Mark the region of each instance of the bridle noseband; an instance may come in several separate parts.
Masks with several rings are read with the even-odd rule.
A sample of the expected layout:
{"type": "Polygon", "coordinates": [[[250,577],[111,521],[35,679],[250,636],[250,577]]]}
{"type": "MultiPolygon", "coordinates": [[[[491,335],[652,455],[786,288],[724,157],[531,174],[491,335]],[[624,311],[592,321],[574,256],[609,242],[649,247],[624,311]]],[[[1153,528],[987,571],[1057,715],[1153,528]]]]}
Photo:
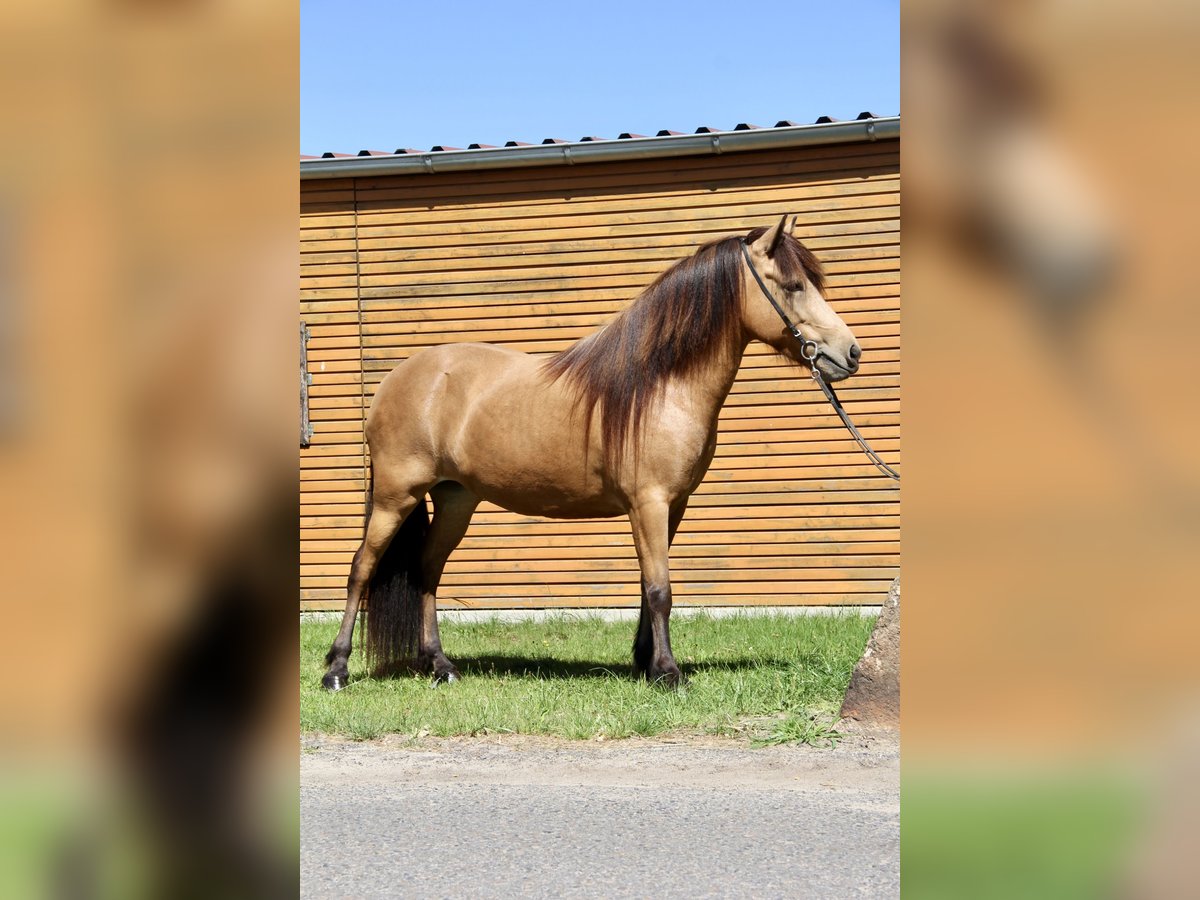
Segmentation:
{"type": "Polygon", "coordinates": [[[816,359],[823,354],[816,342],[806,339],[771,293],[753,263],[745,239],[739,239],[741,250],[747,264],[763,294],[783,321],[787,332],[800,342],[800,355],[809,365],[812,378],[816,382],[832,405],[841,420],[871,461],[882,473],[898,482],[901,478],[896,471],[882,460],[859,432],[846,412],[832,387],[825,379],[816,365],[816,359]]]}

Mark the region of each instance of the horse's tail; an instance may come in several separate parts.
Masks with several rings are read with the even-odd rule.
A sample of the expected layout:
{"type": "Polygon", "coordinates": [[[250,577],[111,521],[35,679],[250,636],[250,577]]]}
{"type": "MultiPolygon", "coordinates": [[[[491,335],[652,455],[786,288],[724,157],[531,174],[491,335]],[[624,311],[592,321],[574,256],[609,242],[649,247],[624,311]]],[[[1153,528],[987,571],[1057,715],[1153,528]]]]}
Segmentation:
{"type": "MultiPolygon", "coordinates": [[[[428,500],[423,498],[404,520],[381,557],[369,584],[367,596],[367,614],[365,634],[365,655],[369,666],[377,673],[387,673],[400,664],[414,660],[419,645],[423,584],[421,561],[430,526],[428,500]]],[[[367,518],[369,522],[372,505],[370,495],[367,502],[367,518]]],[[[373,493],[373,471],[370,485],[373,493]]]]}

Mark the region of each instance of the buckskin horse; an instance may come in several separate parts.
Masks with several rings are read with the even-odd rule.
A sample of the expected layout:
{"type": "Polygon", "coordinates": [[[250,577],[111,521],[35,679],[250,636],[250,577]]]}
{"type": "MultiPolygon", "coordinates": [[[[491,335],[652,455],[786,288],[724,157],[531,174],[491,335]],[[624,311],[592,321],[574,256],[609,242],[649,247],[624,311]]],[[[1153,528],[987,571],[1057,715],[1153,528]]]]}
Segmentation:
{"type": "Polygon", "coordinates": [[[633,646],[634,673],[671,687],[682,677],[671,650],[669,626],[672,598],[667,554],[693,492],[701,482],[715,453],[718,417],[750,340],[760,340],[797,365],[815,366],[827,381],[843,380],[858,370],[861,351],[852,333],[823,297],[823,273],[817,258],[794,237],[786,215],[775,225],[712,241],[665,271],[610,323],[549,359],[486,344],[451,344],[423,350],[395,367],[379,384],[364,425],[372,462],[365,536],[353,559],[343,620],[327,657],[323,686],[334,691],[346,686],[356,613],[367,597],[366,653],[377,673],[404,664],[431,674],[435,682],[456,680],[459,674],[440,646],[435,597],[447,559],[463,538],[476,507],[484,500],[523,515],[569,519],[629,516],[641,573],[641,609],[633,646]],[[434,501],[431,521],[425,495],[434,501]]]}

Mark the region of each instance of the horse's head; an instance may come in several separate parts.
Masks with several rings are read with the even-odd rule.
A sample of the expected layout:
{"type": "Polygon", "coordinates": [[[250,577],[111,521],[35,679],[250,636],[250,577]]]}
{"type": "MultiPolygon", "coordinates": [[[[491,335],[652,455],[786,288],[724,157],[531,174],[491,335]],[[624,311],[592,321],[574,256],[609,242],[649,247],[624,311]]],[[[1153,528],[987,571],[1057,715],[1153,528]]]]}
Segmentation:
{"type": "Polygon", "coordinates": [[[788,330],[778,310],[774,308],[748,266],[745,272],[743,325],[750,336],[764,342],[794,362],[811,361],[829,381],[840,381],[855,373],[860,365],[861,349],[850,329],[833,310],[823,296],[823,278],[819,262],[813,254],[791,235],[792,226],[785,215],[774,227],[754,229],[744,238],[750,260],[774,300],[807,341],[815,343],[815,358],[811,347],[805,348],[788,330]]]}

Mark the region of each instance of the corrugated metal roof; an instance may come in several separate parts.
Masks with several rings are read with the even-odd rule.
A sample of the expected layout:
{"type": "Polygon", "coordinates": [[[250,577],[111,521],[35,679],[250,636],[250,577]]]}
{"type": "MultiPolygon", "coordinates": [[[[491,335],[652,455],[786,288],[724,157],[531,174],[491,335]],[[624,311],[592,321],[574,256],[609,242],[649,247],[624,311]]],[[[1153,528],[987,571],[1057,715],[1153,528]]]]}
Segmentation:
{"type": "Polygon", "coordinates": [[[669,158],[878,140],[899,137],[899,116],[881,117],[865,111],[851,121],[840,121],[824,115],[812,124],[801,125],[785,119],[767,127],[744,122],[726,130],[704,125],[689,134],[664,129],[651,136],[624,132],[614,139],[588,135],[575,141],[551,137],[535,143],[509,139],[502,148],[474,142],[466,150],[439,144],[426,151],[400,147],[394,151],[362,150],[354,154],[329,151],[319,157],[301,156],[300,171],[301,179],[433,174],[442,172],[510,168],[545,165],[571,165],[620,160],[669,158]]]}
{"type": "MultiPolygon", "coordinates": [[[[439,144],[425,150],[409,148],[398,148],[392,151],[370,150],[360,150],[354,153],[327,151],[318,156],[301,155],[302,160],[322,158],[350,158],[356,156],[377,156],[417,154],[431,152],[443,152],[463,149],[439,144]]],[[[624,131],[615,139],[596,136],[584,136],[573,141],[567,138],[547,137],[537,141],[528,142],[517,140],[508,140],[503,147],[517,147],[534,146],[539,143],[546,145],[580,142],[597,142],[609,140],[626,140],[642,138],[647,136],[624,131]]],[[[691,134],[711,134],[732,131],[756,130],[765,127],[747,123],[738,123],[732,128],[718,128],[710,126],[700,126],[691,134]]],[[[812,124],[828,124],[843,121],[823,114],[812,124]]],[[[772,128],[797,127],[802,123],[780,119],[772,128]]],[[[656,133],[657,137],[678,136],[690,133],[663,129],[656,133]]],[[[503,149],[490,144],[471,143],[468,148],[472,150],[491,149],[503,149]]],[[[856,120],[880,118],[872,112],[864,111],[857,115],[856,120]]]]}

